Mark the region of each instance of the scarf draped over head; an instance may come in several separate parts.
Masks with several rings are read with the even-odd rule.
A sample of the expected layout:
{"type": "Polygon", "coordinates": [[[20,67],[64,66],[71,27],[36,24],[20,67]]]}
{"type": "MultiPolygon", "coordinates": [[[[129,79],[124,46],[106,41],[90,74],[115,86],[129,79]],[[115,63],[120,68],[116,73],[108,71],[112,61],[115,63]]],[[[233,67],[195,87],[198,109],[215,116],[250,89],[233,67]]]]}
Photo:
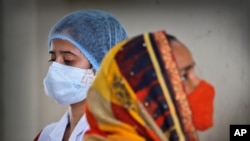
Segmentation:
{"type": "Polygon", "coordinates": [[[187,98],[182,86],[179,72],[168,42],[165,31],[160,31],[153,33],[146,33],[123,41],[115,46],[105,57],[98,72],[94,82],[89,90],[86,111],[87,119],[90,125],[90,130],[85,134],[84,140],[96,140],[101,139],[111,140],[156,141],[196,141],[198,140],[195,128],[192,122],[191,111],[188,104],[187,98]]]}

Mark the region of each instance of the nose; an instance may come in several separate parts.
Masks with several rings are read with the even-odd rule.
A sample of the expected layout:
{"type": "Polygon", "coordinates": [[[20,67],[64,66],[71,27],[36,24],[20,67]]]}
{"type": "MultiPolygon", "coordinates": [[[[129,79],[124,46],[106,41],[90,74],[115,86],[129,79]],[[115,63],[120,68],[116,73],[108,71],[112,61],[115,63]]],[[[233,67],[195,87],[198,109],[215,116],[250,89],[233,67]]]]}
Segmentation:
{"type": "Polygon", "coordinates": [[[55,60],[55,62],[59,63],[60,64],[64,64],[63,58],[61,56],[57,56],[55,60]]]}
{"type": "Polygon", "coordinates": [[[189,78],[189,79],[183,82],[184,86],[184,88],[187,94],[189,94],[195,90],[199,84],[201,80],[196,74],[192,74],[189,78]]]}

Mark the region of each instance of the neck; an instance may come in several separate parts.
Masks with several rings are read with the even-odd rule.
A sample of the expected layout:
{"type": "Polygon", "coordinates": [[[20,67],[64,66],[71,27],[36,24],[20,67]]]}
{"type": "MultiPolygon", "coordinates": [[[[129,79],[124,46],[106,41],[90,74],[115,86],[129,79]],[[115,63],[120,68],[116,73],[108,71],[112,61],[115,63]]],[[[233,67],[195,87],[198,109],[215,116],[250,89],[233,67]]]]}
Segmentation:
{"type": "Polygon", "coordinates": [[[70,118],[69,126],[71,133],[75,127],[85,112],[86,101],[84,101],[86,100],[82,101],[78,103],[70,105],[69,110],[69,120],[70,118]]]}

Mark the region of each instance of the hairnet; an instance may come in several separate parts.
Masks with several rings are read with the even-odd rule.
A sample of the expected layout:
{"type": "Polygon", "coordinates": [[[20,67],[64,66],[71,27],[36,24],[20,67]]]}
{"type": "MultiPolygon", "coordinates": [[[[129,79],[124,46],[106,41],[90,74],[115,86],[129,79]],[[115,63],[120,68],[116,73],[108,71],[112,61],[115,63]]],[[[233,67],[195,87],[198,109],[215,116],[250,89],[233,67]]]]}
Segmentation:
{"type": "Polygon", "coordinates": [[[121,41],[127,38],[127,34],[125,30],[118,20],[112,15],[103,11],[87,9],[88,10],[81,10],[72,12],[65,16],[56,23],[52,28],[50,32],[49,37],[48,44],[50,49],[51,40],[55,39],[59,39],[66,40],[70,42],[80,50],[83,54],[90,62],[97,71],[101,62],[103,58],[109,49],[121,41]]]}

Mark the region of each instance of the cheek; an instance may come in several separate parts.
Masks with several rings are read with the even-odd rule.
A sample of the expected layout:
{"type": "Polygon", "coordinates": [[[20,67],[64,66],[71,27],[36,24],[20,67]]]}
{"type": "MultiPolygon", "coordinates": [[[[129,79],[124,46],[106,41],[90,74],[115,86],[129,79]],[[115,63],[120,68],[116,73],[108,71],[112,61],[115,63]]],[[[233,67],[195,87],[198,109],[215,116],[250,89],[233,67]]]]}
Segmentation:
{"type": "Polygon", "coordinates": [[[189,80],[185,80],[183,83],[184,89],[187,94],[189,94],[194,90],[194,86],[192,84],[189,80]]]}
{"type": "Polygon", "coordinates": [[[77,61],[74,63],[74,67],[77,67],[83,69],[89,69],[90,67],[89,63],[87,62],[77,61]]]}
{"type": "Polygon", "coordinates": [[[80,58],[79,56],[78,65],[83,69],[89,69],[91,66],[89,61],[86,57],[81,54],[80,58]]]}
{"type": "Polygon", "coordinates": [[[78,64],[81,64],[81,68],[84,69],[90,69],[91,67],[90,62],[89,62],[85,60],[83,61],[82,61],[78,64]]]}
{"type": "Polygon", "coordinates": [[[200,82],[200,78],[196,75],[194,71],[190,71],[188,75],[188,79],[183,82],[184,87],[187,94],[190,94],[193,90],[194,92],[194,89],[198,86],[200,82]]]}
{"type": "Polygon", "coordinates": [[[83,69],[89,69],[90,68],[90,64],[88,60],[85,58],[81,56],[80,57],[81,53],[79,56],[74,58],[74,67],[77,67],[83,69]]]}

